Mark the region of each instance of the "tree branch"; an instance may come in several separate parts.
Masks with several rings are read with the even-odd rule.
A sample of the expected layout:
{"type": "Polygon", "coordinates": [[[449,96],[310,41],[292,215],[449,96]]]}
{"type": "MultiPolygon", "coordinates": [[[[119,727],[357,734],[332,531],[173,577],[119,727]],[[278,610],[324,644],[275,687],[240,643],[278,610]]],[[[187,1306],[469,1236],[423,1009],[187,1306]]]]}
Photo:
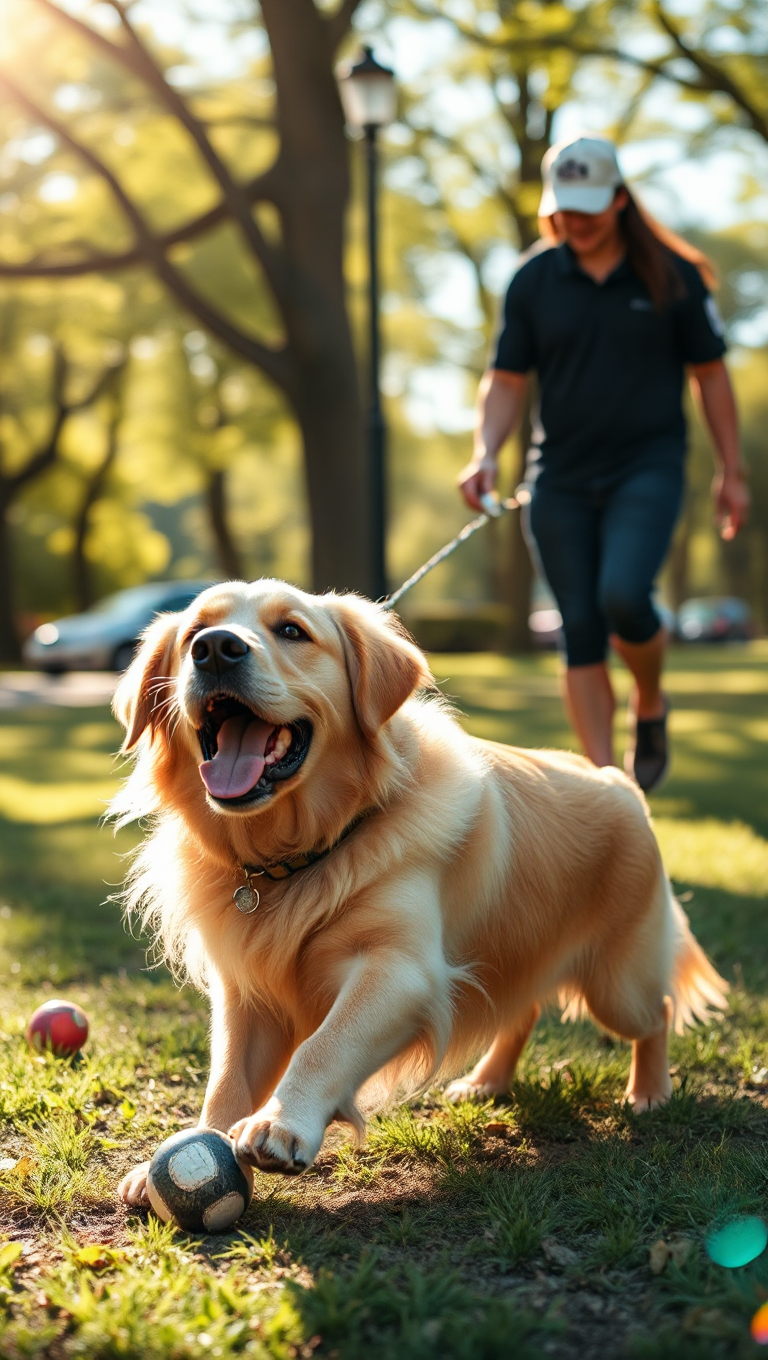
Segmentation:
{"type": "Polygon", "coordinates": [[[83,611],[90,607],[93,601],[85,550],[89,526],[90,512],[102,493],[106,479],[117,457],[119,428],[123,417],[123,408],[121,388],[127,362],[124,360],[113,368],[110,375],[112,391],[112,399],[107,424],[106,448],[102,460],[86,481],[84,495],[76,514],[74,523],[75,541],[73,552],[73,570],[78,608],[83,611]]]}
{"type": "MultiPolygon", "coordinates": [[[[59,261],[38,258],[16,265],[0,262],[0,277],[15,278],[54,277],[75,277],[97,272],[107,272],[141,264],[144,259],[142,250],[137,246],[128,250],[112,254],[93,254],[80,259],[59,261]]],[[[158,245],[165,253],[174,246],[190,241],[231,217],[230,208],[226,200],[221,200],[215,207],[170,232],[157,236],[158,245]]],[[[269,186],[272,169],[252,179],[246,188],[252,202],[273,201],[269,186]]]]}
{"type": "Polygon", "coordinates": [[[354,14],[360,3],[360,0],[342,0],[335,12],[326,20],[327,30],[331,52],[335,52],[348,31],[354,14]]]}
{"type": "Polygon", "coordinates": [[[38,122],[46,126],[99,176],[106,182],[133,229],[143,259],[153,267],[156,273],[182,305],[194,315],[209,330],[231,348],[259,367],[284,390],[288,390],[292,376],[286,350],[274,350],[240,331],[201,296],[167,258],[161,241],[152,231],[141,213],[108,166],[89,148],[75,139],[67,127],[27,96],[6,73],[0,73],[0,86],[5,86],[15,100],[38,122]]]}
{"type": "Polygon", "coordinates": [[[119,16],[128,41],[124,44],[113,43],[68,12],[60,9],[52,0],[36,0],[44,9],[127,67],[150,87],[169,111],[186,129],[230,205],[232,216],[240,227],[251,249],[264,270],[277,304],[281,309],[281,300],[277,290],[282,269],[278,252],[268,244],[252,214],[249,200],[241,185],[236,182],[210,142],[203,124],[195,116],[181,97],[169,84],[135,30],[119,0],[106,0],[119,16]]]}
{"type": "Polygon", "coordinates": [[[528,37],[516,35],[512,38],[499,39],[463,24],[452,16],[448,16],[434,6],[413,1],[413,7],[422,17],[432,19],[448,19],[458,34],[477,45],[494,52],[525,52],[565,50],[577,57],[588,57],[609,59],[628,65],[693,92],[706,93],[711,88],[700,81],[689,81],[664,69],[670,58],[666,57],[656,60],[640,58],[618,48],[585,42],[575,34],[528,37]]]}
{"type": "MultiPolygon", "coordinates": [[[[447,150],[463,159],[477,178],[488,188],[493,195],[498,197],[510,211],[514,211],[513,199],[500,182],[491,172],[480,164],[467,149],[454,137],[439,132],[433,128],[423,130],[426,137],[437,142],[447,150]]],[[[421,142],[420,130],[417,130],[417,142],[421,142]]]]}
{"type": "Polygon", "coordinates": [[[673,19],[665,12],[660,0],[655,0],[653,11],[658,23],[673,42],[678,53],[693,64],[699,72],[705,89],[726,94],[746,115],[752,128],[763,140],[768,141],[768,120],[747,97],[744,92],[719,64],[713,61],[703,52],[691,47],[687,44],[673,19]]]}
{"type": "Polygon", "coordinates": [[[59,443],[64,424],[71,415],[94,404],[113,377],[115,368],[111,367],[104,370],[83,397],[76,401],[67,401],[64,395],[70,367],[60,346],[54,348],[53,387],[54,417],[48,438],[35,452],[27,463],[15,473],[3,478],[4,489],[13,496],[29,482],[37,477],[56,461],[59,450],[59,443]]]}

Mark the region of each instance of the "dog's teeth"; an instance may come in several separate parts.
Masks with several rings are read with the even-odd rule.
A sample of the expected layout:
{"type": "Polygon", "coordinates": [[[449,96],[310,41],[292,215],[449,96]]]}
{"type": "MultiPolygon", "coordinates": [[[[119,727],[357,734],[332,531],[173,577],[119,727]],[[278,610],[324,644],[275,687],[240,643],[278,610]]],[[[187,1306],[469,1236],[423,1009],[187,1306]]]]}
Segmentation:
{"type": "Polygon", "coordinates": [[[266,758],[265,764],[270,765],[274,764],[284,756],[290,748],[291,744],[291,734],[289,728],[283,727],[279,731],[274,747],[266,758]]]}

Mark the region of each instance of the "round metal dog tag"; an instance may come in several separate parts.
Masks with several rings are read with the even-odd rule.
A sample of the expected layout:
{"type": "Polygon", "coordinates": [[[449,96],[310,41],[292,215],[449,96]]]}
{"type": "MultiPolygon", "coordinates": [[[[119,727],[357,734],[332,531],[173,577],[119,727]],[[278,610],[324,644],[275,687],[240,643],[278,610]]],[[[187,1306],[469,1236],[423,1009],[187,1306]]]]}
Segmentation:
{"type": "Polygon", "coordinates": [[[258,891],[250,882],[247,882],[233,892],[233,900],[238,910],[244,914],[251,914],[258,908],[260,900],[260,895],[258,891]]]}

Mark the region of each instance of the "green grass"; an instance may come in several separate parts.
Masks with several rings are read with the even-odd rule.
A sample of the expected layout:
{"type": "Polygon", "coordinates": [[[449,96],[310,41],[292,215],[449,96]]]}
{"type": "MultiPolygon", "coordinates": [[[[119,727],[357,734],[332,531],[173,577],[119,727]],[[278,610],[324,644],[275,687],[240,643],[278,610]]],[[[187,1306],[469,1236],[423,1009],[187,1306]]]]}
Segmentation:
{"type": "MultiPolygon", "coordinates": [[[[731,1273],[709,1262],[703,1244],[710,1228],[738,1213],[768,1213],[768,1017],[768,645],[677,652],[670,668],[675,760],[672,778],[653,806],[668,867],[699,937],[733,986],[731,1012],[721,1020],[672,1041],[675,1096],[665,1109],[638,1119],[622,1103],[629,1053],[585,1023],[565,1026],[549,1015],[536,1028],[509,1100],[448,1108],[436,1090],[374,1121],[361,1149],[334,1133],[312,1172],[294,1182],[258,1176],[254,1204],[233,1233],[196,1240],[118,1206],[113,1190],[122,1172],[198,1115],[207,1068],[206,1002],[147,965],[142,943],[126,932],[107,896],[120,881],[135,830],[114,837],[96,821],[118,778],[116,729],[104,709],[0,711],[0,996],[0,1158],[17,1164],[0,1172],[0,1358],[35,1358],[244,1356],[403,1360],[564,1357],[641,1360],[739,1360],[762,1353],[749,1336],[749,1318],[768,1293],[768,1256],[731,1273]],[[27,1017],[40,1000],[63,993],[86,1007],[93,1027],[83,1060],[72,1063],[30,1054],[22,1037],[27,1017]],[[662,1273],[652,1273],[650,1249],[662,1238],[676,1248],[662,1273]]],[[[434,670],[476,734],[524,745],[573,745],[561,708],[555,658],[433,657],[434,670]]]]}

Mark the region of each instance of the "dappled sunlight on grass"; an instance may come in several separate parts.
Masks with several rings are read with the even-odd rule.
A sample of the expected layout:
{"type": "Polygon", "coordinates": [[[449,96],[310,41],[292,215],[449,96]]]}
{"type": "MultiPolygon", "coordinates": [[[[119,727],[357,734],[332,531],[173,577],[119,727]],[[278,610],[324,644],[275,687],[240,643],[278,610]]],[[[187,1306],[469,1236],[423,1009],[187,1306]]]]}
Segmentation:
{"type": "Polygon", "coordinates": [[[695,820],[658,818],[653,821],[670,878],[681,882],[722,889],[728,892],[765,898],[768,891],[768,841],[742,822],[724,822],[709,818],[695,820]]]}
{"type": "Polygon", "coordinates": [[[0,775],[0,815],[9,821],[31,825],[51,825],[92,819],[104,815],[110,798],[116,793],[119,785],[117,780],[84,780],[44,784],[7,775],[0,775]]]}
{"type": "MultiPolygon", "coordinates": [[[[207,1004],[188,989],[177,990],[163,969],[147,971],[142,943],[125,932],[117,904],[109,901],[140,831],[98,828],[96,794],[115,787],[119,732],[104,710],[18,710],[0,714],[0,812],[4,777],[12,808],[0,830],[3,887],[0,899],[0,1158],[16,1165],[0,1177],[0,1356],[123,1356],[127,1360],[198,1360],[201,1355],[394,1360],[538,1360],[549,1354],[575,1360],[646,1356],[650,1360],[749,1360],[749,1318],[768,1287],[766,1260],[728,1274],[708,1261],[703,1244],[711,1224],[738,1213],[767,1214],[764,1157],[768,1123],[768,959],[768,709],[765,643],[743,648],[677,650],[670,661],[674,771],[652,806],[665,859],[698,937],[732,985],[729,1013],[671,1040],[674,1097],[665,1108],[638,1116],[624,1102],[630,1046],[601,1034],[588,1020],[563,1025],[556,1007],[546,1010],[531,1036],[512,1091],[493,1100],[451,1106],[437,1089],[373,1119],[360,1148],[334,1126],[314,1170],[294,1181],[257,1175],[254,1203],[232,1233],[199,1241],[117,1206],[113,1190],[121,1174],[172,1132],[197,1121],[207,1073],[207,1004]],[[82,1058],[74,1063],[30,1054],[22,1036],[27,1018],[39,1001],[62,992],[85,1007],[93,1027],[82,1058]],[[658,1277],[649,1268],[649,1252],[661,1240],[675,1246],[675,1257],[658,1277]],[[12,1243],[4,1257],[3,1233],[31,1243],[41,1256],[32,1271],[12,1243]]],[[[431,658],[469,731],[518,745],[575,745],[562,709],[556,657],[465,656],[431,658]]],[[[627,678],[616,672],[621,703],[627,701],[627,678]]],[[[625,713],[617,713],[617,739],[624,740],[625,713]]]]}

